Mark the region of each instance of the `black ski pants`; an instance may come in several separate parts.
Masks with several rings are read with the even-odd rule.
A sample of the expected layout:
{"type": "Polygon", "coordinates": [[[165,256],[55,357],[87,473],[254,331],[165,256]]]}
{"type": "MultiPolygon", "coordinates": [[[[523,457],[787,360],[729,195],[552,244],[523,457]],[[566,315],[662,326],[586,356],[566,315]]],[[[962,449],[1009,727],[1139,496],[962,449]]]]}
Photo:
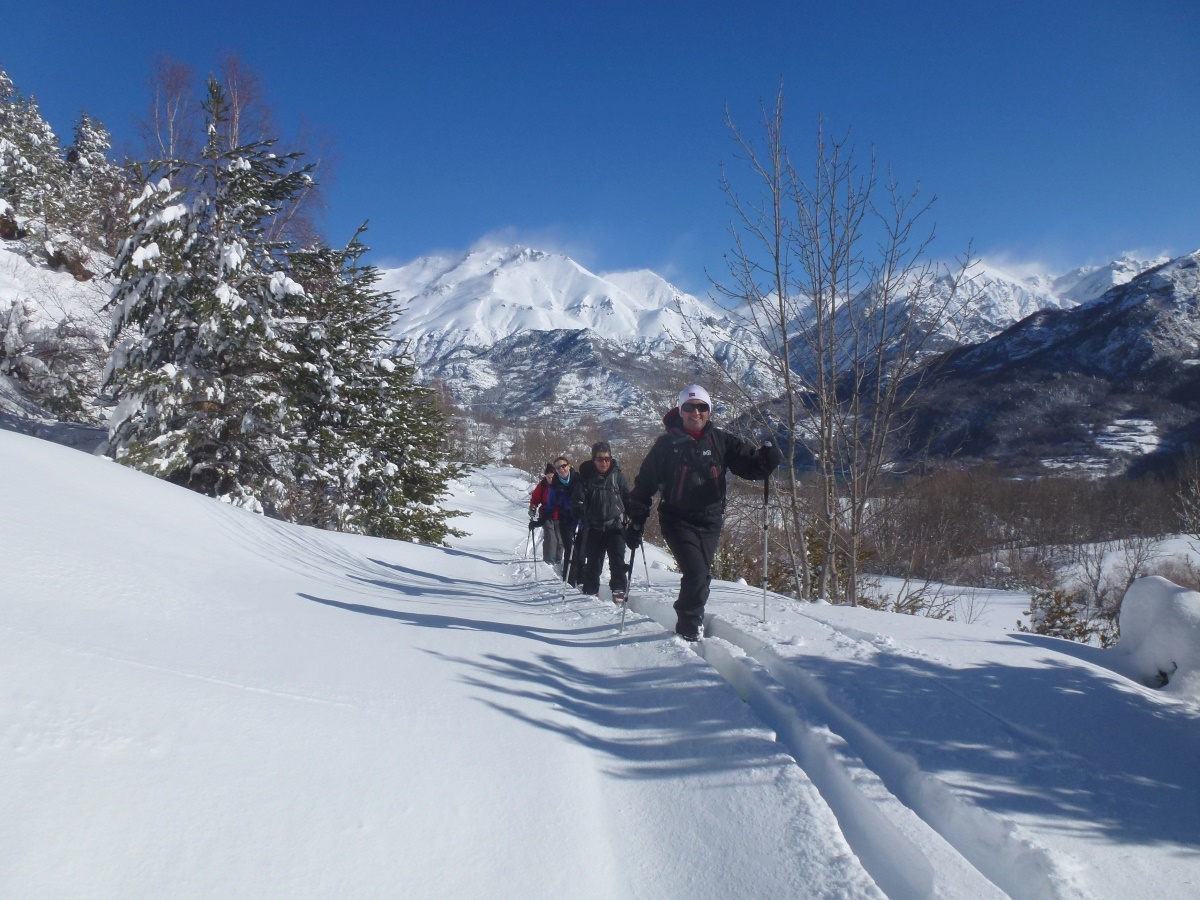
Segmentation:
{"type": "Polygon", "coordinates": [[[581,591],[586,594],[598,594],[602,568],[606,555],[609,563],[609,585],[612,591],[624,592],[627,588],[627,577],[623,531],[619,528],[604,529],[593,526],[587,530],[585,537],[584,564],[581,591]]]}
{"type": "Polygon", "coordinates": [[[659,517],[662,534],[682,574],[678,597],[674,605],[677,616],[676,632],[694,637],[699,635],[703,624],[704,607],[709,596],[712,563],[720,538],[722,521],[709,525],[698,525],[673,518],[659,517]]]}
{"type": "Polygon", "coordinates": [[[579,584],[582,570],[582,555],[584,551],[582,537],[573,524],[561,519],[557,522],[563,551],[563,569],[562,574],[563,580],[573,587],[579,584]]]}

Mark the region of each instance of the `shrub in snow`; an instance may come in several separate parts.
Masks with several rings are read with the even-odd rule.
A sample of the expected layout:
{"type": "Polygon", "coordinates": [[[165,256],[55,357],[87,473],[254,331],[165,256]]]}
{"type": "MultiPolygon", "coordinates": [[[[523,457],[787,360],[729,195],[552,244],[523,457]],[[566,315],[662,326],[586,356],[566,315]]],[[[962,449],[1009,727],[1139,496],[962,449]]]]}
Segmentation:
{"type": "Polygon", "coordinates": [[[1047,589],[1035,593],[1030,597],[1030,608],[1024,611],[1030,622],[1029,628],[1018,620],[1017,627],[1019,631],[1062,638],[1086,644],[1096,637],[1101,647],[1109,647],[1115,642],[1119,633],[1112,615],[1096,608],[1089,603],[1086,596],[1078,592],[1069,592],[1063,589],[1047,589]]]}
{"type": "Polygon", "coordinates": [[[74,314],[65,314],[57,323],[51,320],[29,299],[17,299],[5,304],[0,301],[0,373],[15,378],[30,399],[58,417],[71,422],[96,422],[97,414],[90,401],[97,393],[107,349],[100,333],[74,314]]]}
{"type": "Polygon", "coordinates": [[[1114,651],[1123,656],[1135,677],[1152,686],[1165,686],[1170,692],[1200,700],[1200,593],[1179,586],[1159,576],[1151,576],[1135,581],[1126,595],[1120,614],[1121,638],[1114,651]]]}

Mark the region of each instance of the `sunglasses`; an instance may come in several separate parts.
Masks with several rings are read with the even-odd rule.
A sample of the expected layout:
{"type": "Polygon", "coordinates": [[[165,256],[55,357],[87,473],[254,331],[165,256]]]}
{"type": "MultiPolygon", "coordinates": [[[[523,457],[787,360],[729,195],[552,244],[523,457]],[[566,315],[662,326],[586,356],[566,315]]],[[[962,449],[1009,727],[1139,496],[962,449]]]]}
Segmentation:
{"type": "Polygon", "coordinates": [[[554,467],[558,470],[565,470],[570,469],[570,464],[559,464],[554,467]]]}
{"type": "Polygon", "coordinates": [[[681,411],[685,413],[693,413],[697,412],[704,413],[708,413],[710,408],[708,404],[700,403],[687,403],[681,406],[681,411]]]}
{"type": "Polygon", "coordinates": [[[593,461],[597,463],[611,463],[613,457],[609,456],[596,456],[598,457],[593,457],[593,461]]]}

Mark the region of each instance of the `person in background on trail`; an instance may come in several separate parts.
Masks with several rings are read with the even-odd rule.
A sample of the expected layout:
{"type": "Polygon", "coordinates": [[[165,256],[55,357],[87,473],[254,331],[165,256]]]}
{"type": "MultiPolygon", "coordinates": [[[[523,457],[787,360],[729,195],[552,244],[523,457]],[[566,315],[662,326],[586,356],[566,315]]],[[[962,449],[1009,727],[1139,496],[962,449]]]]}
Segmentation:
{"type": "Polygon", "coordinates": [[[545,563],[555,566],[561,566],[563,553],[561,537],[557,520],[553,519],[548,505],[550,488],[555,476],[554,463],[547,463],[542,478],[535,487],[530,498],[529,513],[532,527],[540,527],[543,531],[542,557],[545,563]]]}
{"type": "Polygon", "coordinates": [[[574,545],[576,533],[576,522],[571,511],[571,493],[574,480],[572,467],[566,456],[559,456],[553,462],[555,474],[547,489],[547,500],[544,506],[547,512],[547,518],[553,522],[558,531],[561,556],[559,561],[562,565],[559,574],[574,586],[575,582],[570,581],[570,574],[567,570],[571,564],[570,556],[574,545]]]}
{"type": "Polygon", "coordinates": [[[620,603],[625,599],[628,575],[624,558],[625,545],[624,532],[630,487],[613,456],[609,442],[601,441],[593,444],[591,459],[581,464],[572,495],[573,516],[584,525],[584,546],[581,590],[584,594],[598,596],[600,577],[606,555],[609,562],[609,581],[613,602],[620,603]]]}
{"type": "Polygon", "coordinates": [[[678,597],[674,605],[677,616],[676,633],[690,642],[700,639],[705,605],[709,595],[712,562],[720,539],[725,506],[727,470],[747,480],[765,480],[782,460],[782,453],[768,441],[760,449],[711,424],[711,401],[707,392],[701,385],[690,385],[679,394],[677,407],[663,417],[666,433],[656,440],[634,481],[629,504],[630,523],[624,535],[627,546],[639,546],[654,494],[660,491],[659,520],[664,538],[682,573],[678,597]]]}

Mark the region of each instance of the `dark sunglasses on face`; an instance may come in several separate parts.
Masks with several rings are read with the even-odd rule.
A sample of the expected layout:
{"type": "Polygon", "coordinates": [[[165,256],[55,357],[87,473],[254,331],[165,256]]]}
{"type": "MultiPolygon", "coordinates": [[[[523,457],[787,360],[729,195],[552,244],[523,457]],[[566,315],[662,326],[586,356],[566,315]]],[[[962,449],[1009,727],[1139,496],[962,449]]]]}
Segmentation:
{"type": "Polygon", "coordinates": [[[609,456],[598,456],[593,458],[594,462],[599,463],[611,463],[613,457],[609,456]]]}
{"type": "Polygon", "coordinates": [[[558,470],[566,470],[570,469],[570,464],[559,464],[554,467],[558,470]]]}
{"type": "Polygon", "coordinates": [[[700,403],[686,403],[681,407],[681,411],[685,413],[690,413],[697,412],[704,413],[709,412],[710,408],[708,404],[700,403]]]}

